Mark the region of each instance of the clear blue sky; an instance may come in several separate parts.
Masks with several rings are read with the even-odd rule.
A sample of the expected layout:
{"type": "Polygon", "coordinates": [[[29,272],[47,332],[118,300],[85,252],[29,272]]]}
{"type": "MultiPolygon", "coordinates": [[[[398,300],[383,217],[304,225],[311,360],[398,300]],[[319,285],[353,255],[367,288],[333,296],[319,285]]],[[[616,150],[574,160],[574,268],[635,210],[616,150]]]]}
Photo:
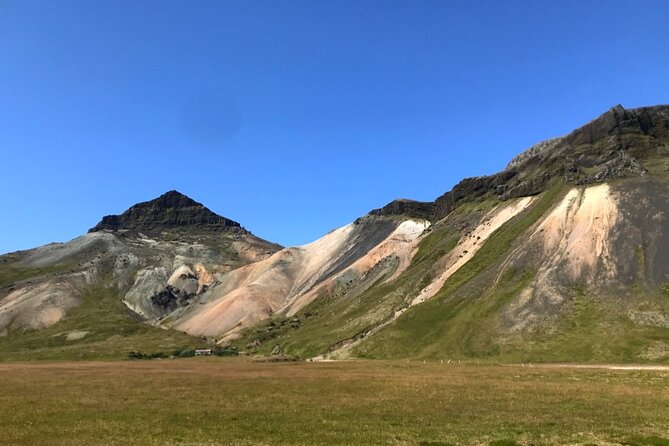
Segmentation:
{"type": "Polygon", "coordinates": [[[541,140],[566,133],[619,103],[628,108],[669,102],[669,2],[663,1],[278,1],[62,1],[0,0],[0,253],[56,241],[66,241],[85,232],[103,217],[176,188],[262,237],[287,245],[306,243],[398,197],[431,200],[451,188],[460,178],[498,172],[516,153],[541,140]]]}

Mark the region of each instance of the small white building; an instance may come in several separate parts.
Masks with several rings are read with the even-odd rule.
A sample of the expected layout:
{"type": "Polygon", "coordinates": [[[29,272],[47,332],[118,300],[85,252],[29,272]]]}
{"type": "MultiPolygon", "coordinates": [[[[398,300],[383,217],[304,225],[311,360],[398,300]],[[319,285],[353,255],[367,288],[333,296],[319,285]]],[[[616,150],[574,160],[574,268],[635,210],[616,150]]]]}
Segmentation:
{"type": "Polygon", "coordinates": [[[196,349],[195,352],[195,356],[207,356],[212,354],[212,349],[196,349]]]}

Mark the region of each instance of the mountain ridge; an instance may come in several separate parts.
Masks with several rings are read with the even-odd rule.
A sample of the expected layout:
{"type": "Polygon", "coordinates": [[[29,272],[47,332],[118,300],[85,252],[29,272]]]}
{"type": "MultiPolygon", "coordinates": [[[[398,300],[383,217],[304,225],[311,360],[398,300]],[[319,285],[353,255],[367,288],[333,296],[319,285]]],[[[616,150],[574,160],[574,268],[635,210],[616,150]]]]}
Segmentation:
{"type": "Polygon", "coordinates": [[[616,105],[588,123],[564,136],[541,141],[518,155],[501,171],[491,175],[465,178],[448,191],[431,202],[423,202],[403,199],[393,201],[382,207],[371,211],[375,215],[405,215],[439,220],[455,209],[463,201],[495,196],[503,200],[538,194],[546,190],[554,180],[562,179],[568,184],[592,184],[607,180],[642,176],[647,173],[639,161],[649,155],[635,151],[629,154],[629,138],[642,135],[657,139],[666,138],[669,134],[669,105],[658,105],[627,110],[620,105],[616,105]],[[580,153],[577,149],[586,145],[594,148],[590,153],[580,153]],[[589,170],[598,165],[602,169],[594,173],[589,170]]]}

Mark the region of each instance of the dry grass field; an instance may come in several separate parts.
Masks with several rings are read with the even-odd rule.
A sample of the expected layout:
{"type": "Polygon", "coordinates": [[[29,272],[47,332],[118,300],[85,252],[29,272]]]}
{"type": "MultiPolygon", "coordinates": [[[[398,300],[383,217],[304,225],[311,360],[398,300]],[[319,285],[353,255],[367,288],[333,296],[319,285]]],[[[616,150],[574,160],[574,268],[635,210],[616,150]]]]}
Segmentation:
{"type": "Polygon", "coordinates": [[[257,363],[244,358],[197,358],[174,360],[99,362],[53,362],[0,364],[0,443],[4,445],[322,445],[450,445],[469,444],[492,445],[600,445],[669,445],[669,371],[447,364],[412,362],[257,363]]]}

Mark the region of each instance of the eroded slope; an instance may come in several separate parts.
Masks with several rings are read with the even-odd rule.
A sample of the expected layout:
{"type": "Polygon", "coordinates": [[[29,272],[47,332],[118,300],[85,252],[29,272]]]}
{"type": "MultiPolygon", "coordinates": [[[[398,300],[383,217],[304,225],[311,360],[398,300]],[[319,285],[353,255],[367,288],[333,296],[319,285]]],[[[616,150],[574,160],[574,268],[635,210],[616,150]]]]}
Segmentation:
{"type": "Polygon", "coordinates": [[[650,178],[585,187],[565,188],[550,201],[544,195],[535,213],[527,212],[524,218],[510,221],[497,231],[468,264],[478,268],[462,269],[448,279],[435,298],[410,310],[395,322],[361,344],[354,352],[359,355],[379,357],[418,356],[457,358],[465,357],[498,358],[509,360],[608,361],[669,360],[668,288],[669,270],[662,247],[669,247],[668,196],[666,186],[650,178]]]}
{"type": "Polygon", "coordinates": [[[413,254],[416,240],[429,226],[430,222],[413,219],[404,220],[382,217],[368,217],[331,232],[313,243],[299,247],[287,248],[262,261],[237,269],[219,277],[216,284],[199,300],[200,305],[183,309],[171,317],[169,322],[173,327],[195,335],[218,336],[223,335],[222,342],[235,337],[239,331],[275,314],[293,315],[322,294],[344,292],[350,296],[361,293],[374,282],[386,276],[385,280],[389,280],[407,268],[413,254]]]}

